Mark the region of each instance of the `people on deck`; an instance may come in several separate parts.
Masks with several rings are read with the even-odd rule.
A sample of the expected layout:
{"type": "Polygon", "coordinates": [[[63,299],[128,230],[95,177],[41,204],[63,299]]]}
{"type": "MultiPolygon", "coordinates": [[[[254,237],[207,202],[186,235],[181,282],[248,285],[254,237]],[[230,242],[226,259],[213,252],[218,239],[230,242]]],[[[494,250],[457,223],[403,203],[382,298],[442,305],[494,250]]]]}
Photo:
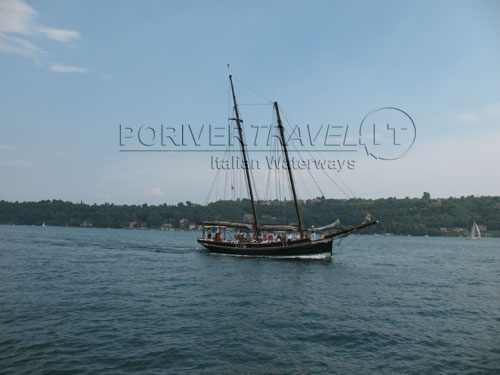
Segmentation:
{"type": "Polygon", "coordinates": [[[264,244],[279,243],[284,242],[282,243],[288,244],[294,241],[304,240],[309,238],[314,241],[317,236],[313,225],[311,233],[287,232],[281,232],[261,233],[258,235],[254,233],[240,231],[232,236],[232,239],[226,239],[225,237],[226,233],[220,228],[207,228],[206,238],[215,242],[229,242],[234,244],[245,243],[260,243],[264,244]],[[224,239],[222,238],[224,234],[224,239]]]}
{"type": "Polygon", "coordinates": [[[221,242],[222,240],[222,232],[220,228],[219,228],[215,234],[215,242],[221,242]]]}

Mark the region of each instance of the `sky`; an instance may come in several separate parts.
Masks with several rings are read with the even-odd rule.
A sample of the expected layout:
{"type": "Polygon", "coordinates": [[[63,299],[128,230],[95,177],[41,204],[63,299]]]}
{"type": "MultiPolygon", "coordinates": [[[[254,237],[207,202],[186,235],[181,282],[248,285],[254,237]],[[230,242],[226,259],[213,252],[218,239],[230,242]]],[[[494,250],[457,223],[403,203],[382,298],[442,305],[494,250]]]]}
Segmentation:
{"type": "MultiPolygon", "coordinates": [[[[405,155],[392,161],[371,157],[359,145],[355,153],[336,152],[322,153],[316,158],[355,161],[355,168],[315,175],[326,198],[420,197],[425,190],[433,197],[500,195],[500,5],[498,1],[240,1],[146,1],[0,0],[0,201],[36,201],[44,199],[60,199],[75,202],[129,204],[173,204],[188,200],[201,203],[220,198],[208,196],[217,170],[211,169],[211,157],[222,153],[180,152],[123,152],[124,148],[137,146],[137,138],[120,144],[120,125],[137,131],[141,127],[177,127],[188,124],[199,130],[203,124],[227,126],[229,97],[227,64],[231,64],[244,124],[265,124],[272,119],[272,106],[251,106],[275,97],[292,123],[319,129],[321,125],[348,126],[356,130],[370,110],[384,107],[399,108],[412,118],[416,131],[415,143],[405,155]]],[[[300,199],[319,196],[306,172],[297,182],[300,199]]],[[[264,196],[266,170],[254,171],[259,197],[264,196]]],[[[388,129],[380,137],[391,138],[388,129]]]]}

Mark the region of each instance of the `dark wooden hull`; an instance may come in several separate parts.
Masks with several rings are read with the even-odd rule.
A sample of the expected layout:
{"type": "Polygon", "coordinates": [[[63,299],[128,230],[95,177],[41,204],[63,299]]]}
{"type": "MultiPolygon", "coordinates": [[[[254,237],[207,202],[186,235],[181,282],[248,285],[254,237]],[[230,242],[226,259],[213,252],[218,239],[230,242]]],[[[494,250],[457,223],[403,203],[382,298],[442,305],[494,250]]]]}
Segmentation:
{"type": "Polygon", "coordinates": [[[248,243],[246,244],[238,244],[219,242],[203,239],[198,239],[198,242],[212,253],[256,257],[298,258],[301,257],[331,257],[332,253],[332,247],[333,237],[313,241],[308,239],[307,240],[293,241],[286,244],[281,243],[261,244],[248,243]]]}

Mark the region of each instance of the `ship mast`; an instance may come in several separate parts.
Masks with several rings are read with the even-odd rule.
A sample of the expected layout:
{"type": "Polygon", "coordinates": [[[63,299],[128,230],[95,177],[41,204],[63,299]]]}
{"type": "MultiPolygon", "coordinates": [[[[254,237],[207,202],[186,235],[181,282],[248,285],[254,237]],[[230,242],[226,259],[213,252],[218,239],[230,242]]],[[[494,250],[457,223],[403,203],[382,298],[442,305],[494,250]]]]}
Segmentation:
{"type": "MultiPolygon", "coordinates": [[[[242,121],[240,117],[235,94],[233,82],[231,73],[229,73],[229,78],[231,86],[234,108],[235,117],[230,120],[235,120],[237,125],[239,136],[239,140],[241,145],[242,157],[243,155],[244,168],[246,176],[247,184],[251,201],[252,211],[254,218],[254,222],[255,232],[258,236],[260,233],[259,225],[256,210],[252,186],[251,182],[249,166],[243,137],[243,133],[241,125],[242,121]]],[[[228,67],[229,70],[229,64],[228,67]]]]}
{"type": "Polygon", "coordinates": [[[284,130],[281,119],[277,101],[274,101],[274,108],[276,112],[277,118],[278,127],[279,129],[282,146],[285,157],[289,178],[293,196],[295,207],[298,223],[298,229],[302,236],[304,232],[304,228],[299,208],[293,177],[292,170],[289,159],[284,132],[284,130]]]}

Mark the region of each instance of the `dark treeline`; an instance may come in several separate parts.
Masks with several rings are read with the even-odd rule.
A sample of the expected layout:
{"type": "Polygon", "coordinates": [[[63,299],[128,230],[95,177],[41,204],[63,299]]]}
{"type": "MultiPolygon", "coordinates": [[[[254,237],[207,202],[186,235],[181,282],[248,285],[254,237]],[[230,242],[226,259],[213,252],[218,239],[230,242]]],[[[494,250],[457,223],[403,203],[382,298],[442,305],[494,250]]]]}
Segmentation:
{"type": "MultiPolygon", "coordinates": [[[[430,199],[429,193],[425,193],[421,199],[414,198],[398,199],[394,198],[380,199],[354,199],[344,200],[317,198],[301,202],[301,209],[306,226],[320,226],[333,222],[339,217],[342,225],[356,225],[363,221],[367,213],[371,213],[374,219],[381,221],[378,225],[370,228],[365,233],[390,233],[402,235],[463,235],[471,226],[474,220],[479,224],[487,227],[487,231],[483,231],[483,235],[500,236],[500,197],[469,197],[438,199],[430,199]]],[[[67,226],[85,226],[119,228],[128,228],[134,221],[136,227],[157,229],[161,227],[188,228],[199,221],[220,219],[249,220],[250,204],[248,200],[234,201],[220,201],[204,205],[194,204],[188,201],[172,205],[151,206],[146,204],[140,205],[89,204],[66,202],[59,200],[44,200],[39,202],[12,202],[0,201],[0,224],[32,225],[67,226]]],[[[296,220],[292,202],[258,202],[258,213],[262,222],[269,223],[291,223],[296,220]]]]}

